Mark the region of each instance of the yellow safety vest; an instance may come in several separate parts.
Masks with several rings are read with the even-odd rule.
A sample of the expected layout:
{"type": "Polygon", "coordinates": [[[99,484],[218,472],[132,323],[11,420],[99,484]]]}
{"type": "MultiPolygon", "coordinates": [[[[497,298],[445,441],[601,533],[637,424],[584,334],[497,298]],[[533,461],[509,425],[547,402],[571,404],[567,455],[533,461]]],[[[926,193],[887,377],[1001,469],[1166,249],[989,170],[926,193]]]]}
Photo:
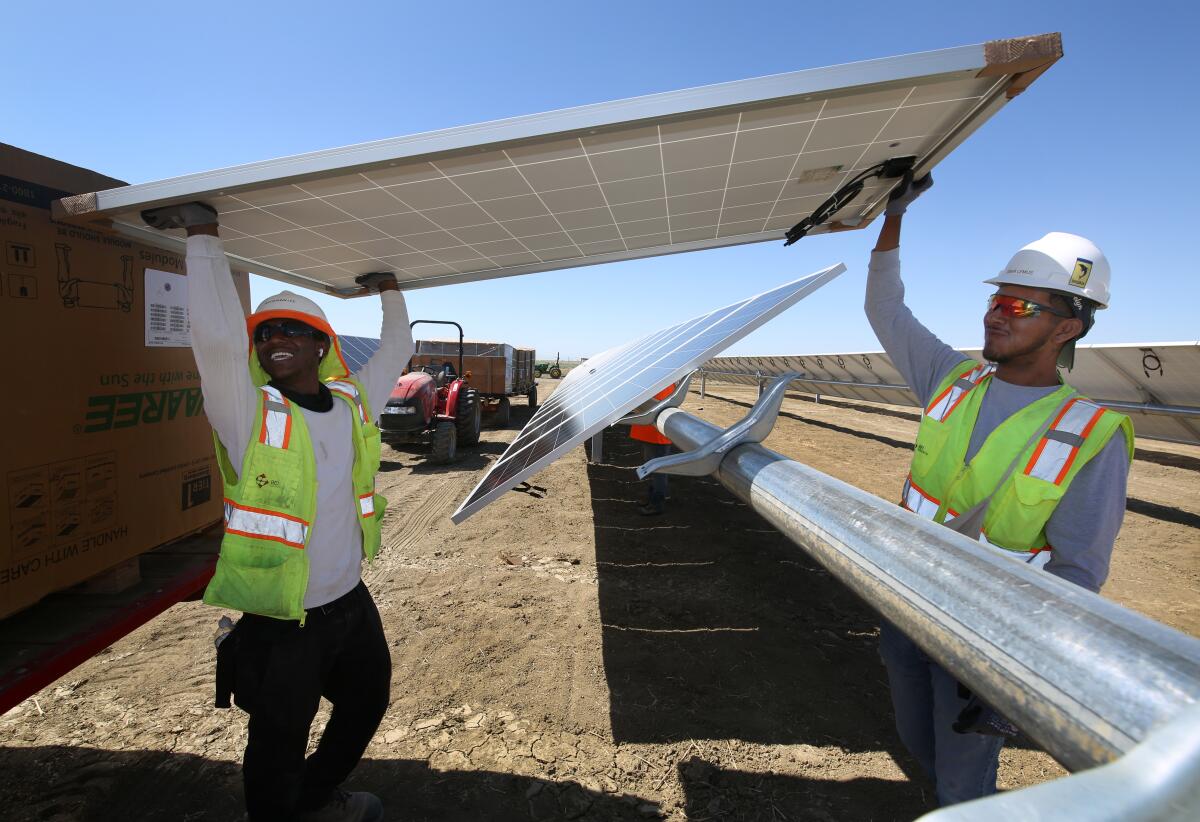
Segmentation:
{"type": "Polygon", "coordinates": [[[909,474],[903,486],[901,505],[916,514],[946,524],[991,496],[979,537],[980,541],[1041,566],[1050,559],[1050,550],[1044,527],[1072,481],[1082,467],[1101,450],[1118,430],[1124,430],[1131,461],[1133,453],[1133,427],[1128,417],[1093,403],[1064,382],[1059,389],[1019,410],[1001,424],[990,434],[969,464],[965,463],[966,450],[995,367],[968,361],[955,367],[939,386],[922,417],[909,474]]]}
{"type": "MultiPolygon", "coordinates": [[[[234,469],[227,451],[214,432],[214,441],[224,484],[225,531],[215,572],[204,594],[204,603],[275,618],[305,621],[304,601],[310,565],[305,550],[313,528],[316,512],[317,466],[304,416],[277,389],[265,384],[266,376],[251,351],[251,372],[261,391],[253,431],[240,471],[234,469]]],[[[335,397],[349,405],[353,416],[352,437],[354,456],[352,483],[365,557],[372,561],[378,551],[386,499],[374,492],[381,454],[380,437],[361,385],[346,376],[339,351],[322,363],[323,381],[335,397]]]]}

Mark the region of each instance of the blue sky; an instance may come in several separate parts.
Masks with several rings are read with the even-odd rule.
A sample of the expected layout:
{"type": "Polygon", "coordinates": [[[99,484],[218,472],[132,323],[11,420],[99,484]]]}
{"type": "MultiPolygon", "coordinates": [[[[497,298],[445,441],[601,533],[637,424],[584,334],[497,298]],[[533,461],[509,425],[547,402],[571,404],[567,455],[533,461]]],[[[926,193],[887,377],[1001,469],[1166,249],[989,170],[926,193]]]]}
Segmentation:
{"type": "MultiPolygon", "coordinates": [[[[1200,14],[1188,3],[1045,2],[969,3],[539,2],[480,3],[214,2],[179,6],[121,2],[10,3],[4,10],[7,77],[0,140],[134,183],[314,150],[663,91],[1047,31],[1062,31],[1066,57],[937,167],[935,189],[908,212],[902,249],[909,305],[938,335],[955,346],[977,346],[989,277],[1022,245],[1053,229],[1084,234],[1103,248],[1113,268],[1112,306],[1100,315],[1088,342],[1155,342],[1199,339],[1200,272],[1196,264],[1197,114],[1194,36],[1200,14]]],[[[730,349],[730,353],[805,353],[871,350],[879,347],[861,311],[866,265],[878,223],[863,231],[807,238],[791,247],[768,243],[409,292],[411,316],[459,320],[470,336],[536,346],[540,354],[587,355],[842,260],[850,269],[840,279],[730,349]]],[[[376,302],[321,299],[341,332],[376,336],[379,314],[376,302]]],[[[255,301],[279,289],[275,283],[255,278],[255,301]]]]}

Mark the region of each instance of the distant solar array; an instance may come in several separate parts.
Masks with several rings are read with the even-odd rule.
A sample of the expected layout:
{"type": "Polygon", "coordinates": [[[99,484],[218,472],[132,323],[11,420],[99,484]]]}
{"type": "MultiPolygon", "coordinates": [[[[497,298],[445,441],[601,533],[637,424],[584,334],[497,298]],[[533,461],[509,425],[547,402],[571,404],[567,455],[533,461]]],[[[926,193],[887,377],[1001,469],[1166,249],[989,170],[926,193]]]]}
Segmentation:
{"type": "MultiPolygon", "coordinates": [[[[200,199],[218,208],[227,250],[238,264],[262,275],[342,294],[358,294],[354,276],[380,270],[395,272],[402,288],[425,287],[780,238],[853,175],[885,159],[916,156],[918,172],[931,169],[1062,55],[1059,35],[1039,35],[733,82],[373,142],[66,198],[55,205],[60,215],[76,219],[112,218],[117,229],[144,236],[141,209],[200,199]]],[[[858,199],[832,214],[816,233],[839,221],[844,228],[864,225],[877,214],[894,180],[872,180],[858,199]]]]}
{"type": "MultiPolygon", "coordinates": [[[[1067,381],[1087,396],[1132,416],[1137,436],[1200,445],[1200,342],[1161,343],[1078,346],[1073,370],[1064,374],[1067,381]]],[[[709,380],[754,385],[760,376],[768,378],[788,372],[804,372],[805,378],[793,382],[797,389],[839,398],[919,407],[920,402],[884,352],[873,352],[787,356],[717,357],[703,365],[709,380]]],[[[964,355],[983,362],[980,349],[961,349],[964,355]]]]}
{"type": "Polygon", "coordinates": [[[846,268],[839,264],[796,281],[708,313],[599,354],[572,370],[451,517],[457,524],[596,433],[604,429],[711,357],[842,273],[846,268]]]}
{"type": "Polygon", "coordinates": [[[361,369],[380,347],[380,340],[376,338],[371,338],[352,336],[340,335],[338,336],[343,358],[353,375],[361,369]]]}

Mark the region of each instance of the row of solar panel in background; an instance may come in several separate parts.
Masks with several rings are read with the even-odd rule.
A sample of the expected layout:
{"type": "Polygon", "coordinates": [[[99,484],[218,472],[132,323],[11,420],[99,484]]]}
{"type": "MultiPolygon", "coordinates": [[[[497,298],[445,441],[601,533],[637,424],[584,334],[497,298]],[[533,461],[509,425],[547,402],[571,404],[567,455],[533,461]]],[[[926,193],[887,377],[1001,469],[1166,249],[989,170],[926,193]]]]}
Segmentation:
{"type": "MultiPolygon", "coordinates": [[[[1084,394],[1132,416],[1138,436],[1182,443],[1200,444],[1200,342],[1155,343],[1078,346],[1074,368],[1064,378],[1084,394]]],[[[897,405],[920,406],[920,402],[884,351],[859,353],[717,357],[703,365],[708,380],[755,385],[760,376],[768,378],[791,372],[803,372],[808,379],[795,382],[796,389],[832,397],[897,405]]],[[[960,349],[965,356],[983,362],[980,349],[960,349]]]]}
{"type": "MultiPolygon", "coordinates": [[[[1086,395],[1117,406],[1133,417],[1138,436],[1200,445],[1200,422],[1187,410],[1200,411],[1200,342],[1180,343],[1105,345],[1083,345],[1078,348],[1075,368],[1066,376],[1068,381],[1086,395]],[[1174,414],[1137,412],[1131,405],[1148,404],[1178,411],[1174,414]]],[[[797,389],[830,397],[916,407],[921,404],[884,351],[854,353],[719,357],[704,363],[704,370],[711,381],[755,385],[760,377],[769,378],[788,372],[803,372],[809,379],[796,382],[797,389]]],[[[343,353],[352,370],[360,368],[379,346],[378,339],[342,336],[343,353]]],[[[963,355],[982,361],[979,349],[961,349],[963,355]]]]}
{"type": "Polygon", "coordinates": [[[341,347],[343,357],[352,374],[359,371],[380,347],[380,339],[343,335],[339,335],[338,339],[341,347]]]}

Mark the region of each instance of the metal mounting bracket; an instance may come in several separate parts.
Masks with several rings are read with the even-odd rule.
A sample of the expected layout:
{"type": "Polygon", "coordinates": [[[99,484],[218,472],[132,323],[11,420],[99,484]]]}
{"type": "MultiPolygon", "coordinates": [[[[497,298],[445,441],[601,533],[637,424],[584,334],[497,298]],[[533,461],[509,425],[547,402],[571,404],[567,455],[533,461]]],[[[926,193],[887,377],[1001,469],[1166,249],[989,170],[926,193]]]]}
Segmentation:
{"type": "Polygon", "coordinates": [[[1200,806],[1200,706],[1194,704],[1156,728],[1135,747],[1110,763],[1049,782],[938,810],[921,817],[919,822],[1002,822],[1015,819],[1052,819],[1069,817],[1084,822],[1136,821],[1196,819],[1200,806]]]}
{"type": "Polygon", "coordinates": [[[685,399],[690,386],[690,382],[696,371],[693,371],[678,382],[674,391],[669,397],[663,400],[649,400],[615,423],[621,425],[653,425],[659,414],[668,408],[679,407],[685,399]]]}
{"type": "Polygon", "coordinates": [[[653,473],[660,473],[691,476],[706,476],[716,472],[725,456],[733,448],[745,443],[759,443],[769,435],[775,425],[787,388],[791,381],[802,375],[798,373],[784,373],[773,380],[744,418],[708,442],[691,451],[653,459],[636,469],[640,480],[653,473]]]}

